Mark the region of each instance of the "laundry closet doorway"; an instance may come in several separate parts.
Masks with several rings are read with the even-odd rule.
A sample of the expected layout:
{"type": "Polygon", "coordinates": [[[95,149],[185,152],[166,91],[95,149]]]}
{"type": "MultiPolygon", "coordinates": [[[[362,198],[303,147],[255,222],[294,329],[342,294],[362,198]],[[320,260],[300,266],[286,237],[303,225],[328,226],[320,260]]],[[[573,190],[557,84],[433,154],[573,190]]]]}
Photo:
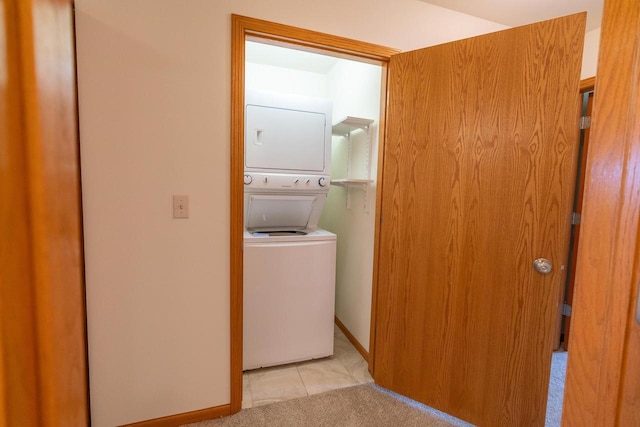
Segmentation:
{"type": "MultiPolygon", "coordinates": [[[[339,325],[365,359],[368,359],[371,305],[371,289],[373,266],[373,247],[376,179],[377,169],[378,126],[380,113],[381,66],[300,50],[286,46],[278,46],[259,40],[255,41],[247,40],[245,48],[245,91],[259,91],[278,96],[301,96],[331,100],[332,116],[327,119],[333,127],[331,150],[331,184],[318,226],[338,235],[337,243],[335,316],[339,325]]],[[[295,135],[296,144],[306,144],[307,134],[295,135]]],[[[244,292],[248,290],[245,276],[244,292]]]]}
{"type": "Polygon", "coordinates": [[[318,226],[338,235],[336,283],[336,321],[369,364],[370,340],[373,335],[372,303],[374,264],[374,242],[379,215],[378,178],[383,133],[384,101],[387,60],[396,50],[253,19],[234,16],[232,60],[232,79],[231,234],[231,411],[238,412],[242,403],[243,302],[242,251],[244,226],[243,222],[244,108],[246,90],[260,90],[285,95],[296,95],[332,99],[333,117],[331,188],[318,226]]]}

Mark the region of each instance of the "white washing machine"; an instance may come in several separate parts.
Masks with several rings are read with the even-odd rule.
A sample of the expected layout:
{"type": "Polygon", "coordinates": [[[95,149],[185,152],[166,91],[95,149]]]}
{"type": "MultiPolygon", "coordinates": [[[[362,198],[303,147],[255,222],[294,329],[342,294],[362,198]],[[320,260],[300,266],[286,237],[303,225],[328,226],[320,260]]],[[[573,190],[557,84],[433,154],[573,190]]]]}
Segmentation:
{"type": "Polygon", "coordinates": [[[245,370],[325,357],[333,354],[333,334],[335,285],[336,235],[324,230],[309,230],[305,236],[294,232],[270,234],[245,232],[244,247],[244,299],[243,303],[244,321],[243,368],[245,370]]]}

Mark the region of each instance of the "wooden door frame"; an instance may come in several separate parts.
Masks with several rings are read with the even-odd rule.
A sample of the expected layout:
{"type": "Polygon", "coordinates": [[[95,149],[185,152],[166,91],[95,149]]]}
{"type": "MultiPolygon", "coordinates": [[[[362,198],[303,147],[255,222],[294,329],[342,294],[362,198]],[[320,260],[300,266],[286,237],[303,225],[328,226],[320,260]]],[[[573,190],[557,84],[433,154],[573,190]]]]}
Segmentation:
{"type": "Polygon", "coordinates": [[[0,152],[3,157],[0,163],[0,380],[0,426],[29,425],[38,426],[89,425],[86,349],[81,206],[73,22],[73,2],[69,0],[7,0],[0,6],[4,12],[0,18],[0,41],[6,49],[0,67],[5,68],[0,85],[0,152]]]}
{"type": "MultiPolygon", "coordinates": [[[[271,41],[276,44],[283,44],[318,53],[378,64],[382,66],[382,82],[378,153],[382,153],[384,145],[384,108],[386,104],[386,77],[387,65],[391,56],[399,52],[395,49],[313,31],[238,15],[232,15],[231,106],[230,229],[230,333],[231,340],[230,379],[230,409],[232,414],[241,410],[242,396],[243,293],[243,243],[244,185],[242,177],[244,172],[244,130],[245,42],[249,37],[271,41]]],[[[378,154],[378,183],[376,195],[372,308],[372,314],[375,309],[378,246],[382,164],[383,156],[378,154]]],[[[369,353],[373,354],[373,338],[375,334],[375,319],[372,315],[369,353]]],[[[373,357],[369,357],[369,370],[373,372],[373,357]]]]}
{"type": "Polygon", "coordinates": [[[638,213],[640,209],[640,120],[640,82],[638,76],[638,65],[640,61],[640,4],[635,0],[605,0],[604,5],[589,150],[576,280],[579,284],[575,294],[572,315],[571,350],[568,357],[563,419],[563,426],[598,426],[637,425],[638,419],[630,423],[629,418],[634,411],[637,415],[640,398],[639,364],[640,326],[635,321],[635,304],[638,292],[638,266],[640,254],[638,213]]]}
{"type": "MultiPolygon", "coordinates": [[[[570,330],[571,316],[563,314],[563,307],[565,303],[571,308],[574,291],[579,238],[581,226],[579,223],[572,225],[572,237],[569,255],[567,278],[560,294],[561,298],[558,305],[558,318],[556,324],[556,333],[554,341],[554,351],[561,349],[568,350],[568,343],[570,330]]],[[[590,133],[590,128],[588,127],[581,133],[580,142],[581,146],[577,172],[576,189],[574,199],[574,213],[580,215],[582,211],[586,166],[586,160],[588,153],[588,148],[590,133]]],[[[588,103],[587,110],[584,112],[584,95],[593,91],[595,83],[595,77],[591,77],[580,82],[579,99],[581,111],[581,115],[592,116],[592,100],[588,103]]]]}

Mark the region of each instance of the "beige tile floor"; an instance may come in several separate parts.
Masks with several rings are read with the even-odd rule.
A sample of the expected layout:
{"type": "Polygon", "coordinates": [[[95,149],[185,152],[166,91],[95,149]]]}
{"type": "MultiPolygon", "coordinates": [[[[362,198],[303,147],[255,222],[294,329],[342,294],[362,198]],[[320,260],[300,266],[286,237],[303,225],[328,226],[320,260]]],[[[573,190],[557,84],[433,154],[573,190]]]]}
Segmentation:
{"type": "Polygon", "coordinates": [[[359,384],[374,381],[368,372],[366,362],[344,335],[339,328],[334,327],[334,356],[322,359],[248,371],[243,374],[243,397],[242,408],[249,408],[287,400],[359,384]]]}

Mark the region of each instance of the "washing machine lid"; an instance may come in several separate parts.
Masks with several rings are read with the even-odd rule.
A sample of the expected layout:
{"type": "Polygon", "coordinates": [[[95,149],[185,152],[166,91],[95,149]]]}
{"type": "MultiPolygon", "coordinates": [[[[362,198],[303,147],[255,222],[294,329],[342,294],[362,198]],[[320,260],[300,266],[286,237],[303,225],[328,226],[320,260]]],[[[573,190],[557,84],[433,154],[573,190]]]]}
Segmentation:
{"type": "Polygon", "coordinates": [[[246,226],[248,230],[261,231],[295,230],[307,228],[309,221],[319,196],[315,195],[250,195],[248,199],[248,205],[246,217],[246,226]]]}
{"type": "Polygon", "coordinates": [[[266,232],[252,231],[254,232],[245,229],[243,241],[245,245],[258,244],[270,244],[275,242],[279,243],[286,242],[296,242],[321,241],[336,241],[337,237],[335,234],[323,229],[306,229],[299,232],[287,234],[286,233],[276,234],[266,232]]]}

